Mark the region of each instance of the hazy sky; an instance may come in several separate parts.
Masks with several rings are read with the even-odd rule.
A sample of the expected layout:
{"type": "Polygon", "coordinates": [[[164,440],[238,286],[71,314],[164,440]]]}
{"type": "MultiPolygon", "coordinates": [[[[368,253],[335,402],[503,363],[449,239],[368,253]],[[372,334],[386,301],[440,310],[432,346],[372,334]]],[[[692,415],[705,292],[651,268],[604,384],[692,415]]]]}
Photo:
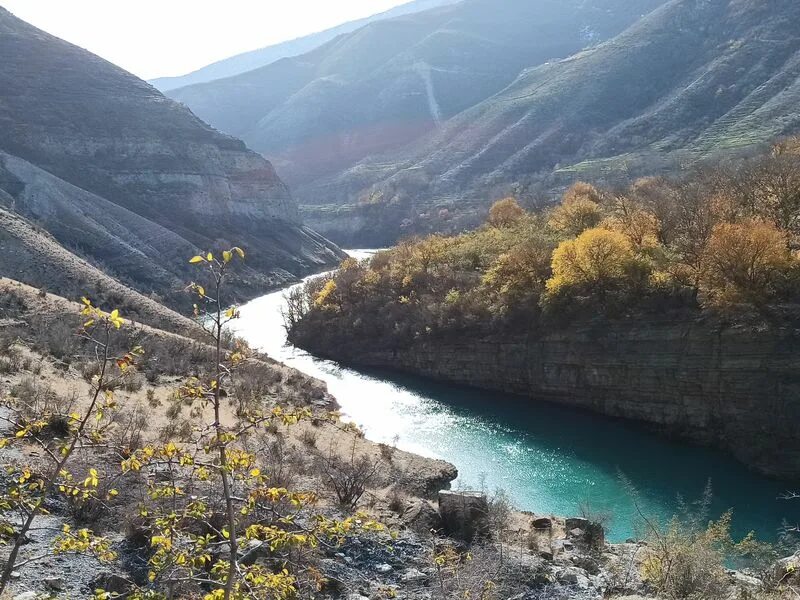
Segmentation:
{"type": "Polygon", "coordinates": [[[352,20],[374,14],[403,3],[408,0],[56,0],[0,0],[0,4],[19,17],[48,32],[91,51],[143,78],[183,74],[223,58],[325,29],[352,20]]]}

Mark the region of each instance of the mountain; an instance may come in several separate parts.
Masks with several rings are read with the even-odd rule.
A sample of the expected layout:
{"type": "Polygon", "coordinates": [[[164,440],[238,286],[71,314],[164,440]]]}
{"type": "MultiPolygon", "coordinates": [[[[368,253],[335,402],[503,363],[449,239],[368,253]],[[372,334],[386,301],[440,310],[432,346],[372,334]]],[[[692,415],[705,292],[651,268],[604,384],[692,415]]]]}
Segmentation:
{"type": "Polygon", "coordinates": [[[698,159],[750,146],[800,130],[800,40],[795,28],[800,19],[800,4],[792,0],[671,0],[607,42],[564,59],[523,71],[515,81],[497,94],[460,113],[415,144],[361,164],[303,193],[325,199],[329,206],[318,209],[310,222],[327,223],[325,231],[343,239],[362,231],[396,238],[398,223],[405,221],[408,231],[454,227],[436,215],[459,216],[453,222],[460,227],[482,218],[489,203],[513,185],[544,173],[566,182],[579,177],[598,177],[613,172],[648,171],[664,163],[689,164],[698,159]],[[352,198],[371,197],[371,206],[353,206],[352,198]],[[341,204],[350,204],[348,214],[342,214],[341,204]]]}
{"type": "MultiPolygon", "coordinates": [[[[247,266],[236,286],[240,295],[250,295],[338,261],[341,250],[302,224],[293,198],[269,162],[250,150],[241,141],[218,132],[144,82],[100,58],[37,29],[0,8],[0,204],[7,218],[0,220],[0,231],[13,220],[18,233],[21,218],[29,231],[43,235],[42,245],[54,240],[73,256],[143,293],[154,292],[173,304],[183,297],[182,290],[195,272],[186,263],[188,257],[200,250],[238,243],[248,251],[247,266]]],[[[0,261],[0,273],[38,284],[46,283],[53,268],[72,273],[63,253],[55,253],[56,264],[44,268],[32,257],[29,265],[19,265],[20,259],[0,261]]],[[[5,239],[20,237],[6,231],[5,239]]],[[[95,276],[86,271],[85,280],[95,276]]]]}
{"type": "Polygon", "coordinates": [[[283,58],[301,55],[313,50],[341,35],[352,32],[371,22],[414,13],[457,2],[459,0],[414,0],[384,12],[366,18],[353,21],[319,32],[224,59],[182,76],[157,78],[149,81],[153,86],[164,92],[186,86],[233,76],[265,66],[283,58]]]}
{"type": "Polygon", "coordinates": [[[300,190],[305,203],[317,203],[316,196],[303,191],[319,179],[344,171],[364,158],[412,142],[463,111],[498,92],[514,81],[522,69],[565,57],[619,33],[664,0],[502,0],[466,0],[460,3],[392,19],[374,22],[302,56],[283,59],[265,67],[233,77],[170,91],[168,95],[190,107],[196,114],[219,129],[244,139],[248,145],[273,160],[289,185],[300,190]]]}

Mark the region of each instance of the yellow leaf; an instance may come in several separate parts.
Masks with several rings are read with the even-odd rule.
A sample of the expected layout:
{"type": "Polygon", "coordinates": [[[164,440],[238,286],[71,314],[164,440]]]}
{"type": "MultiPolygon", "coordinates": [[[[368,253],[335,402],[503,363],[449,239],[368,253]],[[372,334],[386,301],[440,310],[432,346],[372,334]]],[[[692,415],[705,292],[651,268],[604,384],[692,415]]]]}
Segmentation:
{"type": "Polygon", "coordinates": [[[241,248],[238,247],[234,247],[232,250],[243,260],[245,255],[244,252],[241,248]]]}
{"type": "Polygon", "coordinates": [[[225,263],[227,263],[231,261],[232,257],[232,253],[233,252],[225,250],[227,251],[223,251],[223,258],[225,263]]]}
{"type": "Polygon", "coordinates": [[[206,260],[210,262],[213,260],[213,254],[210,252],[209,251],[206,257],[206,260]]]}
{"type": "Polygon", "coordinates": [[[190,259],[190,264],[196,264],[205,261],[204,257],[197,255],[190,259]]]}

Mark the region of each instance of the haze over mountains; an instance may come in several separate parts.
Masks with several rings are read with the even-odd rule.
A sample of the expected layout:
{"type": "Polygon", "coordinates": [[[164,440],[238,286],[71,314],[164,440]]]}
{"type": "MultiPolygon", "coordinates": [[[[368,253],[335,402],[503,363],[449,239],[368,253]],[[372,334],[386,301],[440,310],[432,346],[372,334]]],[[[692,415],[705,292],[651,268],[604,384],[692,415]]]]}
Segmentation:
{"type": "Polygon", "coordinates": [[[384,244],[404,234],[440,229],[451,230],[475,224],[493,199],[532,180],[566,183],[575,178],[652,169],[766,141],[800,128],[798,81],[800,5],[793,1],[717,0],[597,0],[591,1],[465,0],[457,4],[368,25],[304,55],[285,59],[241,75],[168,92],[212,125],[237,136],[272,160],[295,192],[308,223],[341,243],[384,244]]]}
{"type": "Polygon", "coordinates": [[[0,274],[37,285],[76,288],[110,287],[101,272],[145,293],[155,292],[173,304],[193,274],[186,259],[195,252],[235,243],[248,249],[248,267],[237,287],[241,293],[253,294],[335,262],[342,256],[338,248],[302,224],[292,195],[269,163],[238,140],[216,131],[142,81],[96,56],[34,28],[0,7],[0,209],[0,274]]]}
{"type": "Polygon", "coordinates": [[[454,3],[459,0],[413,0],[384,12],[366,18],[348,22],[323,31],[237,55],[216,62],[185,75],[172,77],[162,77],[150,80],[150,83],[163,92],[182,87],[237,75],[272,63],[282,58],[300,55],[313,50],[340,35],[349,33],[371,22],[414,13],[454,3]]]}

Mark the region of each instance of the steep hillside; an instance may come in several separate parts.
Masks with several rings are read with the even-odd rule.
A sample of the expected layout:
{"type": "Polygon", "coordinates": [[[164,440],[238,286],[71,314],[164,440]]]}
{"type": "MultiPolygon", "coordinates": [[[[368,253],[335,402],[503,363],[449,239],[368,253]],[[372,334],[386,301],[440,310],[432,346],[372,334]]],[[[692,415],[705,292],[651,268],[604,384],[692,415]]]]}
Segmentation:
{"type": "Polygon", "coordinates": [[[28,283],[42,289],[57,290],[66,297],[74,299],[84,295],[105,306],[114,306],[144,323],[172,331],[191,334],[197,327],[192,321],[169,309],[149,297],[134,291],[67,250],[48,234],[2,206],[4,196],[0,191],[0,254],[3,258],[1,270],[2,276],[28,283]]]}
{"type": "Polygon", "coordinates": [[[413,0],[390,10],[366,18],[353,21],[319,32],[224,59],[182,76],[157,78],[149,82],[163,92],[179,88],[233,76],[268,65],[283,58],[302,55],[313,50],[341,35],[350,33],[372,22],[415,13],[437,7],[455,3],[460,0],[413,0]]]}
{"type": "MultiPolygon", "coordinates": [[[[184,258],[198,249],[237,242],[248,250],[249,271],[240,283],[240,292],[251,294],[338,260],[340,250],[302,225],[291,195],[270,164],[239,141],[215,131],[179,105],[167,99],[144,82],[89,53],[38,30],[0,8],[0,184],[2,205],[49,231],[59,243],[145,293],[154,291],[172,301],[191,275],[184,258]]],[[[0,263],[0,275],[7,275],[8,262],[0,263]]],[[[31,282],[42,273],[29,275],[31,282]]]]}
{"type": "Polygon", "coordinates": [[[491,200],[514,184],[553,172],[560,184],[578,176],[593,178],[642,166],[649,171],[664,163],[692,160],[765,141],[800,129],[800,41],[795,28],[800,19],[800,4],[787,0],[766,3],[749,0],[673,0],[610,41],[565,59],[527,70],[503,91],[453,118],[423,140],[401,151],[365,162],[324,185],[302,189],[303,198],[322,197],[338,209],[315,209],[309,223],[332,223],[323,231],[340,239],[359,238],[362,230],[389,239],[397,235],[397,224],[404,221],[408,232],[434,228],[455,229],[475,222],[491,200]],[[392,220],[377,225],[383,232],[376,234],[376,216],[391,212],[392,220]],[[372,206],[353,206],[354,198],[372,197],[372,206]]]}
{"type": "MultiPolygon", "coordinates": [[[[664,0],[597,0],[591,3],[580,0],[505,0],[501,5],[493,0],[469,0],[460,3],[408,16],[372,23],[350,34],[338,38],[308,54],[286,60],[234,77],[171,91],[170,96],[188,105],[195,113],[219,129],[243,138],[250,146],[272,158],[289,184],[304,191],[322,177],[344,170],[366,156],[402,146],[439,127],[443,122],[506,87],[526,67],[566,56],[615,35],[664,0]]],[[[304,203],[315,204],[319,200],[312,191],[301,196],[304,203]]]]}

